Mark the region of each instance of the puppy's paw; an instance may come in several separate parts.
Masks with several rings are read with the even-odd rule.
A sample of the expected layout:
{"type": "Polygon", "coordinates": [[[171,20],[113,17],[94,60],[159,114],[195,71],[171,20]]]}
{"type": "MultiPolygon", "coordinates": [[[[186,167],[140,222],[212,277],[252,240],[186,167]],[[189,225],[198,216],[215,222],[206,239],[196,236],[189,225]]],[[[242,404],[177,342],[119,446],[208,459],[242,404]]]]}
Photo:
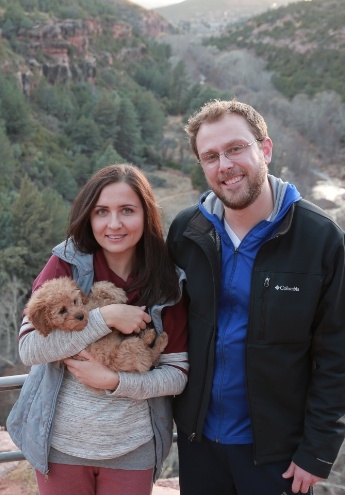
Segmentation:
{"type": "Polygon", "coordinates": [[[168,343],[168,336],[166,332],[162,332],[161,334],[157,336],[155,344],[155,348],[157,345],[161,352],[164,350],[168,343]]]}

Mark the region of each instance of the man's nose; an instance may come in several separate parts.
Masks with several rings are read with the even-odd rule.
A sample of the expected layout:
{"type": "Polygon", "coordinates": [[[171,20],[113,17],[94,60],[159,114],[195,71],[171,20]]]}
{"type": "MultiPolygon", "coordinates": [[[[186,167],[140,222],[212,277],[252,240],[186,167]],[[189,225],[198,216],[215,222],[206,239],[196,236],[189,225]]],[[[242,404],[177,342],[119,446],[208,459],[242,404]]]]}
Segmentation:
{"type": "Polygon", "coordinates": [[[232,167],[233,167],[233,163],[231,159],[232,158],[227,158],[224,153],[219,153],[219,170],[221,171],[226,170],[232,167]]]}

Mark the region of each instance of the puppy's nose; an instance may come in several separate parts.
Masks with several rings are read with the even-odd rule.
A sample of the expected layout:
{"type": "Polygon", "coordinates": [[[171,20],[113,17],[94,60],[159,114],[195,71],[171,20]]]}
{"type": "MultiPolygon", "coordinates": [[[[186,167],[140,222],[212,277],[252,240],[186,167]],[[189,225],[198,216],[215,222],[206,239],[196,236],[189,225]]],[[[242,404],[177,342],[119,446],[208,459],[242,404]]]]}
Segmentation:
{"type": "Polygon", "coordinates": [[[81,313],[77,315],[76,314],[76,319],[80,321],[82,321],[84,319],[84,315],[85,314],[81,313]]]}

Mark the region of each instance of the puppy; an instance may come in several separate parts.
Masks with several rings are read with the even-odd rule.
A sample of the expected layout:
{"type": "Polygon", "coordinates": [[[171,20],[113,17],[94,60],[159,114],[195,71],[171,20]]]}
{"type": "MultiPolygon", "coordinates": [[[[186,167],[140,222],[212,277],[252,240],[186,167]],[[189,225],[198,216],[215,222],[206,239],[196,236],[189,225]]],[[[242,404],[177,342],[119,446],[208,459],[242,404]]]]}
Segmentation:
{"type": "MultiPolygon", "coordinates": [[[[27,304],[27,316],[37,331],[46,337],[56,328],[66,332],[83,330],[88,322],[89,310],[111,304],[127,303],[127,297],[124,291],[109,282],[98,282],[93,285],[90,296],[85,295],[74,281],[68,277],[63,277],[47,281],[37,290],[33,293],[27,304]]],[[[109,334],[89,345],[86,349],[94,358],[114,371],[146,372],[158,364],[159,356],[168,343],[168,335],[164,332],[158,336],[153,328],[149,328],[137,334],[126,335],[115,329],[109,334]]]]}

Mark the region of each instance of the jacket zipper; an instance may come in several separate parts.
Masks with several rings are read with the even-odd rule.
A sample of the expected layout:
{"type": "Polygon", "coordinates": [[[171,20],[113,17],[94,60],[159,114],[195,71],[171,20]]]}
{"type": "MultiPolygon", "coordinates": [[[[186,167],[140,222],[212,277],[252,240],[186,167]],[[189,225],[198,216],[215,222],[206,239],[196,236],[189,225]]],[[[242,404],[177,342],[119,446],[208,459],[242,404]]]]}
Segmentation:
{"type": "Polygon", "coordinates": [[[260,340],[263,340],[265,336],[264,329],[265,318],[266,312],[266,306],[268,293],[268,289],[270,285],[270,278],[266,277],[264,281],[263,288],[261,293],[262,303],[261,308],[262,306],[261,317],[261,325],[259,337],[260,340]]]}
{"type": "MultiPolygon", "coordinates": [[[[213,267],[209,256],[207,251],[202,247],[193,239],[192,239],[204,252],[208,261],[210,262],[211,267],[211,271],[213,279],[214,295],[214,302],[215,300],[214,309],[214,317],[213,319],[214,323],[213,334],[216,330],[217,303],[216,305],[216,284],[213,267]]],[[[198,419],[200,412],[202,402],[202,398],[203,392],[199,400],[199,401],[195,418],[194,423],[193,431],[188,437],[188,442],[193,442],[197,435],[197,429],[198,419]]],[[[205,369],[204,378],[203,376],[204,381],[204,385],[202,388],[203,391],[205,387],[206,378],[207,374],[207,369],[205,369]]],[[[215,243],[218,256],[219,258],[220,254],[217,249],[217,245],[215,243]]],[[[213,339],[211,335],[210,341],[213,339]]]]}
{"type": "MultiPolygon", "coordinates": [[[[195,440],[197,433],[196,434],[198,419],[200,412],[202,400],[202,396],[199,400],[196,416],[195,417],[193,430],[194,430],[188,437],[188,441],[191,442],[195,440]]],[[[204,381],[204,385],[205,383],[207,373],[207,371],[205,368],[204,381]]],[[[205,384],[203,387],[203,391],[205,386],[205,384]]]]}

